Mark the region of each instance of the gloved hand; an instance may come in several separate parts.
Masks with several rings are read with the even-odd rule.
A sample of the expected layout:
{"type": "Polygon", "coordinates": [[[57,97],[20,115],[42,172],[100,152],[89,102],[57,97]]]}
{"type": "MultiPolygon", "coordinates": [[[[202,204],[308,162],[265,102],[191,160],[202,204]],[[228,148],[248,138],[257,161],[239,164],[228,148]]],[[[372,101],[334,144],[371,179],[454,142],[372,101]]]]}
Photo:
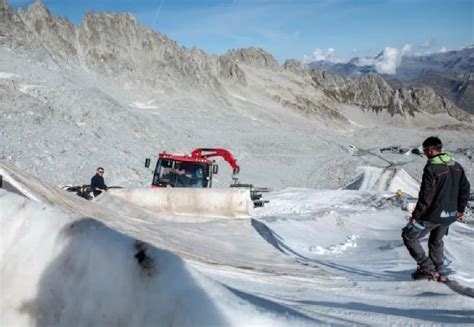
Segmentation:
{"type": "Polygon", "coordinates": [[[413,226],[414,227],[419,230],[424,230],[426,228],[423,224],[418,222],[414,219],[411,219],[410,222],[413,226]]]}
{"type": "Polygon", "coordinates": [[[461,212],[458,211],[456,215],[457,222],[458,221],[459,221],[463,222],[464,220],[464,214],[465,213],[461,212]]]}

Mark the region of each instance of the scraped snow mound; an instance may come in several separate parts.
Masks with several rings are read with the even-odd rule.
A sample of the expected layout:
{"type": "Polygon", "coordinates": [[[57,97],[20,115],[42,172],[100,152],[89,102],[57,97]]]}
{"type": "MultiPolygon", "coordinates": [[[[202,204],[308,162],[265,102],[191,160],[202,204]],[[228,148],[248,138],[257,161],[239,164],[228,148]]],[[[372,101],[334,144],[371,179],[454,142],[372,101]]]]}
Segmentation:
{"type": "MultiPolygon", "coordinates": [[[[2,232],[0,243],[1,270],[0,325],[10,326],[71,326],[78,323],[97,326],[116,325],[162,325],[191,326],[248,324],[253,325],[279,325],[275,315],[259,312],[255,307],[240,299],[224,287],[202,276],[171,252],[156,248],[115,231],[95,219],[84,217],[77,217],[56,207],[30,200],[16,194],[0,190],[0,225],[2,232]]],[[[280,324],[290,324],[289,320],[280,318],[280,324]]]]}
{"type": "MultiPolygon", "coordinates": [[[[109,207],[97,202],[90,202],[41,181],[15,168],[0,162],[0,175],[13,193],[0,188],[0,272],[0,326],[72,326],[78,323],[97,326],[120,325],[146,325],[206,326],[211,325],[306,326],[308,321],[305,317],[289,315],[266,309],[247,301],[230,289],[210,279],[169,250],[169,244],[180,243],[179,234],[171,234],[169,226],[164,232],[168,240],[157,231],[158,241],[154,241],[154,246],[138,239],[149,239],[150,217],[139,209],[118,202],[109,207]],[[141,227],[117,229],[127,221],[137,224],[142,223],[141,227]]],[[[188,237],[185,243],[190,246],[188,237]]]]}
{"type": "Polygon", "coordinates": [[[73,325],[78,322],[96,325],[114,325],[119,324],[144,325],[152,321],[161,321],[166,325],[191,323],[190,318],[203,324],[218,321],[225,323],[224,318],[203,291],[179,258],[168,252],[153,248],[112,230],[92,218],[76,219],[64,212],[1,190],[0,197],[0,223],[5,236],[1,238],[2,278],[2,299],[1,303],[2,325],[26,325],[30,323],[42,326],[61,325],[73,325]],[[192,312],[194,317],[174,316],[175,310],[192,312]]]}
{"type": "Polygon", "coordinates": [[[357,177],[345,188],[349,190],[374,191],[381,191],[396,192],[398,189],[413,197],[417,197],[419,190],[419,185],[405,170],[396,168],[382,168],[366,166],[357,167],[357,177]]]}

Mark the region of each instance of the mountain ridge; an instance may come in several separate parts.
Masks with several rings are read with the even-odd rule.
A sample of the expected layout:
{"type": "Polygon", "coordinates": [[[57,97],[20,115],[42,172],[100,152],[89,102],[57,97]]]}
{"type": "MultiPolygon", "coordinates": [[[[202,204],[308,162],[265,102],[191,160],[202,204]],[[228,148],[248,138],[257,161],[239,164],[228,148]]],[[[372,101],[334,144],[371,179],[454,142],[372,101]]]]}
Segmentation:
{"type": "MultiPolygon", "coordinates": [[[[448,100],[441,98],[432,90],[418,91],[424,94],[413,102],[408,91],[400,90],[396,91],[376,78],[372,78],[350,82],[331,77],[332,83],[342,83],[334,87],[299,70],[295,72],[296,65],[279,65],[272,55],[260,48],[232,49],[220,56],[210,55],[199,49],[186,49],[160,33],[140,26],[132,14],[98,13],[87,13],[79,26],[73,25],[68,20],[52,15],[42,1],[37,1],[26,10],[19,10],[15,13],[7,4],[5,0],[0,0],[1,14],[7,26],[5,37],[0,41],[11,48],[28,48],[42,53],[42,57],[48,57],[58,66],[77,67],[114,77],[122,81],[124,86],[140,89],[147,89],[150,93],[157,89],[167,93],[184,94],[190,89],[216,96],[224,101],[228,94],[227,87],[248,89],[252,87],[248,80],[245,66],[265,70],[272,74],[288,77],[291,87],[281,94],[266,90],[264,91],[269,100],[304,113],[317,113],[321,119],[335,119],[342,122],[347,121],[337,110],[337,103],[352,104],[377,111],[387,109],[393,115],[408,112],[413,116],[417,112],[439,113],[444,112],[461,121],[472,122],[472,117],[462,112],[448,100]],[[348,98],[334,93],[334,88],[358,96],[348,98]],[[304,80],[295,83],[295,79],[286,75],[285,71],[294,73],[304,80]],[[394,96],[401,93],[408,96],[394,96]],[[395,101],[397,105],[389,103],[395,101]]],[[[270,89],[283,89],[278,85],[270,85],[270,89]]]]}

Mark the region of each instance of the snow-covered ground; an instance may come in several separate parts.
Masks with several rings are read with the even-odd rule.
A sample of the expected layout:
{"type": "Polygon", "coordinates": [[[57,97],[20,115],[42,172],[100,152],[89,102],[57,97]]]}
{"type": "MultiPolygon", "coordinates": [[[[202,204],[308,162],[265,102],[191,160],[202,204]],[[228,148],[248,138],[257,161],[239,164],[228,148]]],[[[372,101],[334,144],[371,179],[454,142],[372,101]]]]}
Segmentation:
{"type": "Polygon", "coordinates": [[[315,190],[299,188],[288,188],[268,194],[269,205],[255,210],[251,219],[229,220],[194,217],[189,218],[152,213],[113,196],[106,194],[90,202],[41,181],[3,163],[0,170],[5,182],[28,197],[0,190],[1,258],[0,324],[20,326],[33,325],[48,326],[77,324],[98,325],[145,325],[300,326],[320,324],[406,325],[471,324],[474,320],[474,300],[472,296],[474,265],[472,261],[474,229],[472,225],[455,223],[446,239],[446,266],[451,278],[465,288],[453,288],[434,282],[409,280],[415,266],[400,238],[401,228],[407,223],[407,212],[401,210],[390,193],[370,190],[315,190]]]}

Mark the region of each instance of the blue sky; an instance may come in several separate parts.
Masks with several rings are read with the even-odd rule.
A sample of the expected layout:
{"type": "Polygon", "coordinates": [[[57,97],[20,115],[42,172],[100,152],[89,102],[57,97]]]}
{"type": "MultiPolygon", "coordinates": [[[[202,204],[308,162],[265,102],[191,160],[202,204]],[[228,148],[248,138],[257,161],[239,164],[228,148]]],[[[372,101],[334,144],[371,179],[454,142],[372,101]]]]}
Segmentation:
{"type": "MultiPolygon", "coordinates": [[[[86,11],[132,12],[140,24],[159,31],[183,46],[190,48],[194,46],[209,53],[222,54],[233,48],[243,48],[253,46],[261,47],[271,53],[281,63],[290,58],[300,59],[329,59],[339,61],[344,61],[356,56],[374,56],[387,47],[401,49],[408,44],[411,54],[437,52],[441,50],[456,50],[474,43],[474,0],[268,0],[139,0],[135,1],[117,0],[104,0],[100,1],[86,0],[43,0],[53,14],[66,17],[74,23],[79,24],[86,11]]],[[[7,0],[7,3],[15,8],[27,6],[34,1],[22,0],[7,0]]]]}

